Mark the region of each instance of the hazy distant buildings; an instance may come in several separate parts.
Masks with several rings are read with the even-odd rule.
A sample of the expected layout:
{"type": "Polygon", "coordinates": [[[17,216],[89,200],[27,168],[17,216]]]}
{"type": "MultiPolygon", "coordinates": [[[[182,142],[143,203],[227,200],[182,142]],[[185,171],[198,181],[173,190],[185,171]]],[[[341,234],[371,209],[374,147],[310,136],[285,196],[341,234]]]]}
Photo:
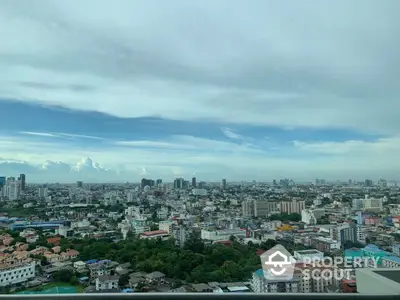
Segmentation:
{"type": "Polygon", "coordinates": [[[141,187],[143,190],[146,186],[150,187],[153,187],[155,185],[155,181],[151,179],[142,178],[141,183],[141,187]]]}
{"type": "Polygon", "coordinates": [[[192,190],[192,194],[195,196],[207,196],[207,190],[205,189],[196,189],[198,188],[192,190]]]}
{"type": "Polygon", "coordinates": [[[370,198],[367,194],[364,199],[353,199],[352,202],[352,209],[355,210],[368,210],[376,212],[379,212],[383,210],[383,205],[384,199],[382,198],[370,198]]]}
{"type": "Polygon", "coordinates": [[[206,188],[207,184],[205,183],[207,182],[201,181],[198,186],[200,189],[206,188]]]}
{"type": "Polygon", "coordinates": [[[369,179],[366,179],[365,182],[365,186],[368,187],[372,187],[373,185],[373,181],[369,179]]]}
{"type": "Polygon", "coordinates": [[[226,179],[222,179],[222,183],[221,186],[222,184],[222,189],[224,189],[225,191],[227,184],[227,183],[226,179]]]}
{"type": "Polygon", "coordinates": [[[76,183],[77,188],[83,188],[83,182],[81,181],[77,181],[77,185],[76,183]]]}

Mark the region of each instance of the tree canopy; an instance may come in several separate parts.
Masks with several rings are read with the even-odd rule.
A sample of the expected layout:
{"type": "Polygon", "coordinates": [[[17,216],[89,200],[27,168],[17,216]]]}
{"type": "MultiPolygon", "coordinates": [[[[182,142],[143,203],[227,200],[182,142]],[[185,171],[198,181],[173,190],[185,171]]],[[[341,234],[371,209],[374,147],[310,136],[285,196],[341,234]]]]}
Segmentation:
{"type": "MultiPolygon", "coordinates": [[[[257,248],[253,245],[247,246],[234,241],[231,246],[217,244],[209,245],[205,245],[197,234],[192,234],[187,240],[183,248],[176,247],[174,239],[164,241],[160,239],[151,240],[145,239],[139,239],[130,235],[126,240],[118,242],[90,239],[76,240],[67,240],[63,241],[63,245],[80,251],[80,255],[79,259],[83,260],[96,259],[108,259],[117,261],[120,263],[130,262],[135,271],[141,271],[148,272],[159,271],[165,274],[169,278],[180,280],[184,280],[194,283],[201,283],[213,281],[223,282],[248,280],[253,272],[261,267],[260,259],[256,252],[257,248]]],[[[263,246],[269,246],[272,244],[267,244],[263,246]]]]}

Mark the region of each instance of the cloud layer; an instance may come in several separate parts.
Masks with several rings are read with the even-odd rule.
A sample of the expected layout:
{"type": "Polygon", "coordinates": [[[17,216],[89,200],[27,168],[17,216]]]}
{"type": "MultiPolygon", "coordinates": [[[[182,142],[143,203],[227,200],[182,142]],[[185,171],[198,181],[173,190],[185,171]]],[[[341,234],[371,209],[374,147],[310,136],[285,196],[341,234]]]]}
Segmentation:
{"type": "Polygon", "coordinates": [[[45,134],[31,133],[14,134],[12,143],[9,136],[3,136],[0,141],[0,169],[2,174],[9,176],[16,176],[20,173],[26,173],[32,182],[54,181],[69,182],[80,180],[95,182],[138,182],[142,177],[161,178],[165,181],[171,181],[176,177],[190,178],[194,172],[199,179],[219,181],[222,177],[232,181],[249,180],[267,181],[288,177],[300,181],[312,181],[316,178],[325,178],[329,180],[348,179],[382,178],[397,179],[397,170],[400,166],[399,161],[392,158],[397,156],[400,146],[400,139],[388,138],[380,139],[373,142],[359,141],[334,142],[306,142],[294,141],[289,144],[246,138],[253,143],[243,143],[234,139],[230,141],[221,141],[190,136],[172,136],[157,140],[146,140],[124,141],[89,137],[91,143],[87,144],[73,137],[64,138],[58,133],[52,133],[55,137],[50,137],[45,134]],[[84,159],[81,155],[88,155],[84,159]]]}
{"type": "Polygon", "coordinates": [[[347,179],[352,178],[397,178],[400,118],[400,87],[398,83],[400,64],[400,22],[398,18],[400,2],[396,0],[313,1],[253,0],[249,2],[164,0],[148,1],[43,0],[39,2],[4,0],[0,2],[0,105],[6,100],[58,108],[68,108],[71,115],[91,111],[103,113],[85,121],[86,114],[81,115],[79,124],[72,122],[62,126],[56,112],[34,119],[26,108],[23,116],[3,113],[6,120],[0,146],[0,172],[6,174],[20,172],[29,173],[38,180],[73,181],[77,178],[103,181],[110,178],[126,181],[137,181],[143,175],[168,178],[196,175],[205,179],[218,180],[223,177],[233,180],[268,180],[281,177],[309,180],[318,177],[347,179]],[[283,139],[278,135],[271,136],[270,127],[297,134],[301,128],[306,134],[283,139]],[[132,120],[149,117],[163,121],[164,128],[142,123],[136,127],[132,120]],[[14,130],[16,121],[29,120],[30,124],[21,130],[14,130]],[[347,132],[363,133],[364,137],[355,137],[347,132]],[[332,130],[340,128],[342,136],[334,135],[332,130]],[[326,137],[316,136],[325,129],[326,137]]]}
{"type": "Polygon", "coordinates": [[[240,123],[284,126],[339,127],[393,134],[400,125],[396,111],[400,109],[398,77],[400,62],[398,37],[400,33],[398,14],[400,3],[395,0],[380,2],[364,0],[330,2],[305,0],[300,3],[284,1],[254,1],[243,3],[228,1],[162,1],[65,1],[44,0],[39,2],[5,0],[0,5],[0,33],[3,38],[0,47],[0,98],[37,102],[48,105],[57,105],[80,110],[94,110],[122,117],[160,116],[165,118],[191,120],[215,120],[227,123],[240,123]]]}

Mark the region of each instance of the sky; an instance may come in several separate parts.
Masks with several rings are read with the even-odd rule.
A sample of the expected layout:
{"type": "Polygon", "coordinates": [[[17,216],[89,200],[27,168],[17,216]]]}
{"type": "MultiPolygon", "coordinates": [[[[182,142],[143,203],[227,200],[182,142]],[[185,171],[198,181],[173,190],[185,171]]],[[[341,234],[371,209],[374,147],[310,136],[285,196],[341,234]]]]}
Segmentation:
{"type": "Polygon", "coordinates": [[[116,0],[110,1],[2,0],[0,7],[0,176],[16,176],[25,172],[28,182],[73,182],[79,180],[90,182],[137,182],[143,177],[171,181],[175,178],[196,176],[198,180],[259,181],[288,178],[300,181],[314,181],[317,177],[329,180],[399,179],[400,127],[400,50],[399,1],[340,0],[300,1],[278,0],[191,0],[116,0]]]}

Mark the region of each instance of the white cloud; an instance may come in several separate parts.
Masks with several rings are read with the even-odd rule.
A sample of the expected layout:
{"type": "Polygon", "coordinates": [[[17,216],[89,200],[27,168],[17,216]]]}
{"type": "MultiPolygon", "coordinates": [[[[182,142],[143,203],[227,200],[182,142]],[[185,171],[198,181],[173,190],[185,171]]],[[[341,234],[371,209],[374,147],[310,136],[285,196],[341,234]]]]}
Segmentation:
{"type": "Polygon", "coordinates": [[[18,133],[25,135],[39,136],[43,137],[47,137],[56,138],[54,137],[63,138],[76,138],[89,139],[104,140],[104,138],[93,136],[77,134],[63,133],[59,133],[39,132],[21,131],[18,133]]]}
{"type": "Polygon", "coordinates": [[[195,173],[200,180],[219,180],[224,177],[230,180],[269,180],[289,177],[298,180],[311,180],[315,178],[338,179],[353,179],[377,178],[398,179],[397,169],[400,168],[400,163],[397,159],[400,148],[400,138],[384,139],[373,142],[352,141],[343,143],[331,142],[314,143],[294,142],[293,147],[283,148],[279,146],[275,151],[227,142],[209,140],[188,136],[173,136],[158,143],[154,141],[140,141],[140,148],[136,144],[120,146],[113,141],[107,145],[101,142],[84,146],[71,140],[61,141],[55,137],[54,142],[39,136],[26,138],[20,137],[11,140],[7,135],[0,138],[0,168],[2,175],[16,176],[20,173],[26,173],[32,182],[55,181],[73,182],[77,180],[92,181],[139,181],[141,177],[161,178],[165,181],[170,181],[177,176],[189,178],[195,173]]]}
{"type": "Polygon", "coordinates": [[[20,2],[4,0],[0,4],[0,70],[0,98],[21,100],[49,105],[57,105],[80,110],[93,110],[122,117],[159,116],[172,119],[223,121],[227,123],[265,124],[292,128],[300,126],[353,128],[358,130],[395,133],[400,125],[398,116],[400,89],[396,79],[400,63],[398,38],[400,31],[398,16],[399,2],[388,0],[383,4],[377,1],[302,1],[298,4],[281,1],[254,1],[250,4],[228,1],[209,1],[206,6],[203,1],[158,1],[155,9],[154,2],[122,0],[116,2],[106,1],[58,1],[20,2]]]}
{"type": "Polygon", "coordinates": [[[57,137],[60,135],[57,135],[50,133],[35,132],[21,131],[20,133],[22,134],[29,135],[45,137],[57,137]]]}
{"type": "Polygon", "coordinates": [[[239,134],[235,132],[231,129],[227,128],[221,128],[222,133],[229,138],[234,139],[242,139],[243,137],[239,134]]]}

